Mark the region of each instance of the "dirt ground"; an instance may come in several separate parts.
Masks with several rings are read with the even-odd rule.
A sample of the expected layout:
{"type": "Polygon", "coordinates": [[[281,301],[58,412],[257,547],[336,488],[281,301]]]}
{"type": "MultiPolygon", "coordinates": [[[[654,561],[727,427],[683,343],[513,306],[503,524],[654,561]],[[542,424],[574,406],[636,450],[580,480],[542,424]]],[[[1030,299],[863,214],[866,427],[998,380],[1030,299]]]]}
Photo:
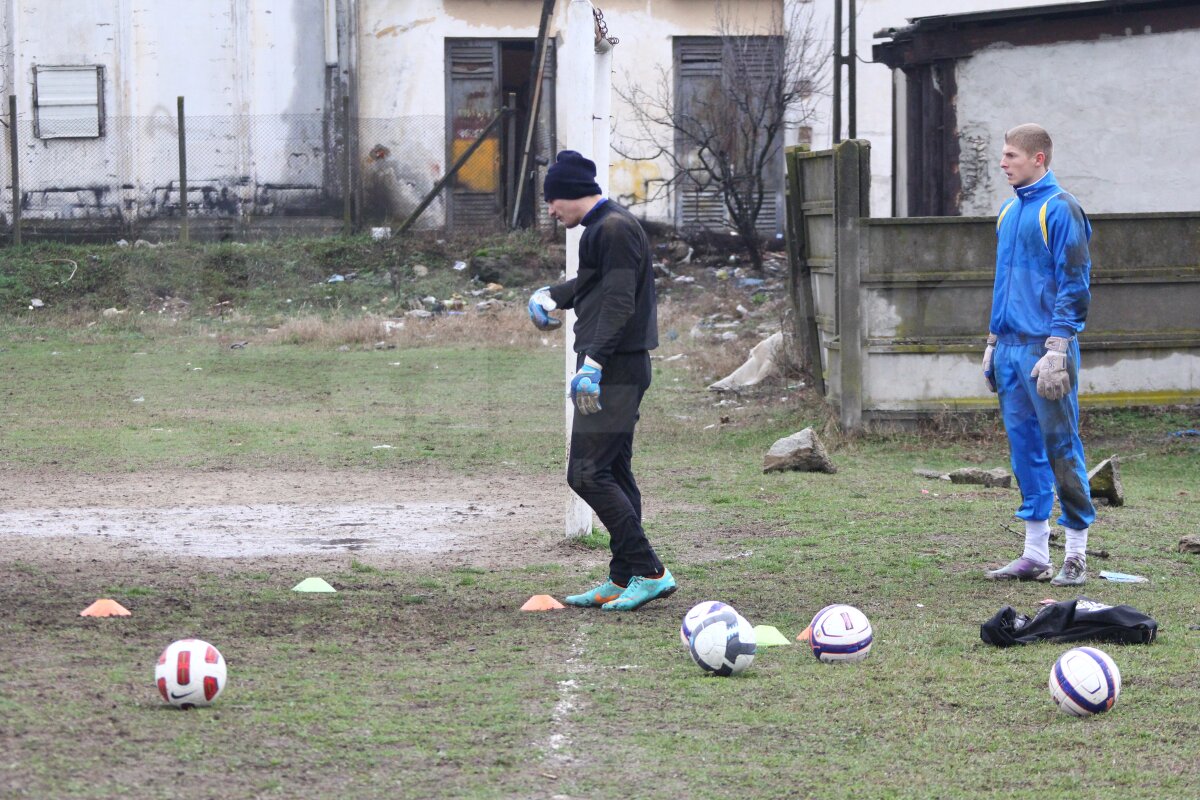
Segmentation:
{"type": "Polygon", "coordinates": [[[422,565],[503,567],[562,558],[562,534],[558,527],[566,497],[565,484],[550,477],[497,474],[467,476],[425,468],[411,471],[234,471],[79,474],[45,471],[0,471],[0,562],[90,562],[93,570],[110,562],[120,574],[128,574],[135,563],[203,559],[209,568],[241,569],[270,562],[278,566],[313,567],[333,561],[344,567],[353,558],[381,568],[422,565]]]}

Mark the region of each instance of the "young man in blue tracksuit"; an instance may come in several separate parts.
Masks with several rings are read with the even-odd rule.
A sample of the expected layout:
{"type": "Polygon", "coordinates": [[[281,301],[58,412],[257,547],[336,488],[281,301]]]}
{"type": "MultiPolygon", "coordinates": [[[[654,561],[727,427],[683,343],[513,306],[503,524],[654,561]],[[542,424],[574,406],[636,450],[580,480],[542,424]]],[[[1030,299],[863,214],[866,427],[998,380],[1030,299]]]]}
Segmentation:
{"type": "Polygon", "coordinates": [[[1088,530],[1095,516],[1089,489],[1083,447],[1078,431],[1078,375],[1080,360],[1077,335],[1084,327],[1090,299],[1090,223],[1075,198],[1061,189],[1049,167],[1053,145],[1045,129],[1026,123],[1006,132],[1001,167],[1016,195],[1001,206],[997,222],[997,264],[989,331],[983,362],[984,377],[998,398],[1010,446],[1012,467],[1022,493],[1022,503],[1015,516],[1025,522],[1025,547],[1021,556],[1004,566],[985,573],[992,580],[1050,580],[1053,585],[1078,586],[1086,582],[1086,549],[1088,530]],[[1050,515],[1056,491],[1062,509],[1058,522],[1066,532],[1066,554],[1061,570],[1053,576],[1048,547],[1050,515]]]}
{"type": "Polygon", "coordinates": [[[562,322],[547,313],[552,310],[573,308],[578,316],[574,326],[577,371],[569,385],[574,408],[568,463],[568,484],[593,509],[610,534],[611,561],[608,578],[593,589],[564,598],[567,605],[602,608],[606,611],[629,611],[674,592],[677,583],[655,553],[642,528],[642,500],[631,467],[634,433],[642,397],[652,381],[649,351],[658,346],[656,296],[650,250],[644,230],[629,211],[601,195],[594,163],[575,151],[561,151],[545,176],[544,193],[550,214],[570,229],[582,224],[585,229],[579,243],[578,277],[536,291],[527,305],[532,322],[542,331],[557,328],[562,322]]]}

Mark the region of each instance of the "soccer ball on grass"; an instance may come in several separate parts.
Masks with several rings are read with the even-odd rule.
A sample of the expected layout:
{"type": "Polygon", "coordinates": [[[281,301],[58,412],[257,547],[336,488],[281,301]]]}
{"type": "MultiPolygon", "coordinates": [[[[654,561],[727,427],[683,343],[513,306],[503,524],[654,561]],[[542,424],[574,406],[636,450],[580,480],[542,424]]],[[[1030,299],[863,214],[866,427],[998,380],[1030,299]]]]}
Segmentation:
{"type": "Polygon", "coordinates": [[[184,639],[172,643],[160,655],[155,668],[155,679],[158,690],[165,702],[182,709],[210,705],[221,694],[226,682],[226,663],[222,655],[213,645],[198,639],[184,639]]]}
{"type": "Polygon", "coordinates": [[[689,651],[696,664],[706,671],[719,676],[728,676],[740,674],[752,664],[756,651],[756,639],[753,626],[731,607],[726,607],[701,618],[690,633],[689,651]]]}

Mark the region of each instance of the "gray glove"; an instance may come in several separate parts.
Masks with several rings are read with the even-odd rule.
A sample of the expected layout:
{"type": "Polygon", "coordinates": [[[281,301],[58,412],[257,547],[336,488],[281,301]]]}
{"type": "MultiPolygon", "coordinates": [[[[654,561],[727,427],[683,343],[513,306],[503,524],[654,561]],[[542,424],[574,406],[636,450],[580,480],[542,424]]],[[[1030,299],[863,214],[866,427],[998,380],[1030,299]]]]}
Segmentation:
{"type": "Polygon", "coordinates": [[[1067,369],[1067,354],[1069,339],[1051,336],[1045,340],[1046,353],[1035,365],[1029,376],[1037,380],[1036,388],[1038,395],[1048,400],[1057,401],[1067,395],[1071,389],[1069,373],[1067,369]]]}
{"type": "Polygon", "coordinates": [[[990,390],[993,394],[997,392],[993,364],[995,346],[998,340],[997,335],[989,332],[987,339],[987,343],[983,357],[982,366],[983,375],[990,390]]]}

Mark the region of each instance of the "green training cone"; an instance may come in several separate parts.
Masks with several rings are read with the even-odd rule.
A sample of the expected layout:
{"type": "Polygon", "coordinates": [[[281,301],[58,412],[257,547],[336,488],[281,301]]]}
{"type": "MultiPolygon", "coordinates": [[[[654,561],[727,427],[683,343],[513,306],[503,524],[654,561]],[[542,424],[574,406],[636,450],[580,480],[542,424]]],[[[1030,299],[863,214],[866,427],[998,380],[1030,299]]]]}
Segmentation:
{"type": "Polygon", "coordinates": [[[757,625],[754,629],[757,645],[765,647],[790,645],[791,643],[776,627],[767,625],[757,625]]]}
{"type": "Polygon", "coordinates": [[[309,577],[297,584],[292,590],[297,592],[316,593],[334,593],[338,591],[322,578],[318,577],[309,577]]]}

